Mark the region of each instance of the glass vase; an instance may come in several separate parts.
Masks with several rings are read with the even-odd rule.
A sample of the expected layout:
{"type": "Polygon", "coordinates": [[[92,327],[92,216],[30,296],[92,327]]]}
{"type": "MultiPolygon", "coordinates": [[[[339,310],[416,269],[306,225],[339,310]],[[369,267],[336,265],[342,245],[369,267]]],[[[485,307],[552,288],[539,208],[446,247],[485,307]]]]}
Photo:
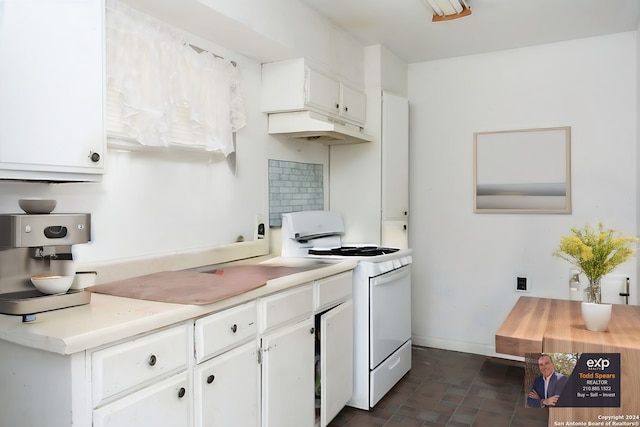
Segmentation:
{"type": "Polygon", "coordinates": [[[601,278],[597,278],[593,279],[589,279],[589,285],[584,291],[584,299],[583,297],[584,302],[599,304],[601,303],[601,278]]]}
{"type": "Polygon", "coordinates": [[[607,331],[609,322],[611,318],[612,308],[612,304],[601,304],[601,282],[600,277],[596,279],[589,279],[589,285],[585,290],[585,297],[581,307],[582,311],[582,316],[587,330],[601,332],[607,331]]]}

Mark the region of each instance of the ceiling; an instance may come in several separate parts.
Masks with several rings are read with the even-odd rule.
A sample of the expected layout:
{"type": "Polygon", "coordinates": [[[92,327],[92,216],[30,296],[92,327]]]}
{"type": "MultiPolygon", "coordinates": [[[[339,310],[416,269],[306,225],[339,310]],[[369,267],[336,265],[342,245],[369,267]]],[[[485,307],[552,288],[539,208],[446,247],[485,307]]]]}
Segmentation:
{"type": "Polygon", "coordinates": [[[299,0],[351,34],[365,46],[381,44],[409,63],[522,47],[614,33],[637,30],[640,17],[640,0],[467,0],[473,10],[470,16],[451,21],[431,22],[432,13],[423,0],[299,0]]]}

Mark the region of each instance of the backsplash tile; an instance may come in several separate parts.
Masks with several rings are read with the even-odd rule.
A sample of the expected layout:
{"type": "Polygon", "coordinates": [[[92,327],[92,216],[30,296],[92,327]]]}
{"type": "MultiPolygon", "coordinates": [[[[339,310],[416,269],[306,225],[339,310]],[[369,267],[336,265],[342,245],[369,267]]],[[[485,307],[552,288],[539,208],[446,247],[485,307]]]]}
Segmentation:
{"type": "Polygon", "coordinates": [[[306,210],[324,210],[323,165],[270,159],[268,163],[269,187],[269,226],[279,228],[282,224],[281,214],[306,210]]]}

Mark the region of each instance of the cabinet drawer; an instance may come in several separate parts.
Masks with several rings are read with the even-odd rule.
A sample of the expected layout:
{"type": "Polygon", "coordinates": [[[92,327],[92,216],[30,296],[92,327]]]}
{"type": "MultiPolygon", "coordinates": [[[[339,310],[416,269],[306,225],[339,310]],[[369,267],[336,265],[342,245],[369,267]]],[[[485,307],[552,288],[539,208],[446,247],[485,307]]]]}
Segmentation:
{"type": "Polygon", "coordinates": [[[196,361],[199,363],[231,347],[241,343],[256,336],[257,326],[257,312],[255,300],[247,304],[225,310],[220,312],[195,321],[195,341],[196,361]]]}
{"type": "Polygon", "coordinates": [[[143,426],[164,427],[187,426],[191,425],[191,411],[193,400],[188,373],[184,372],[144,388],[123,398],[95,410],[93,414],[93,427],[122,427],[143,426]]]}
{"type": "Polygon", "coordinates": [[[334,303],[342,301],[352,295],[352,271],[347,272],[321,279],[315,282],[314,287],[314,310],[317,310],[330,307],[334,303]]]}
{"type": "Polygon", "coordinates": [[[138,338],[115,346],[93,352],[91,356],[92,370],[91,374],[93,402],[94,407],[99,405],[103,400],[160,376],[176,371],[187,366],[190,337],[191,324],[185,324],[138,338]]]}
{"type": "Polygon", "coordinates": [[[297,288],[275,294],[261,299],[259,303],[260,322],[259,327],[259,332],[261,333],[310,314],[312,310],[313,300],[312,284],[308,284],[297,288]]]}

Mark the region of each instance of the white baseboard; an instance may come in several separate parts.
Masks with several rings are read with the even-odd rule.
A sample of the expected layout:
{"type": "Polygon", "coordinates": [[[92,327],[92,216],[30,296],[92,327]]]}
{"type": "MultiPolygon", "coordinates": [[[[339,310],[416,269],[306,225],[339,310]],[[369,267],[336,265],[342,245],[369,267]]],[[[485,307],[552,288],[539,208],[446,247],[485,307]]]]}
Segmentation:
{"type": "Polygon", "coordinates": [[[439,338],[418,336],[412,335],[412,344],[415,346],[420,346],[467,353],[482,355],[490,357],[494,357],[511,360],[524,361],[524,358],[516,356],[496,353],[493,343],[491,345],[487,344],[449,340],[439,338]]]}

